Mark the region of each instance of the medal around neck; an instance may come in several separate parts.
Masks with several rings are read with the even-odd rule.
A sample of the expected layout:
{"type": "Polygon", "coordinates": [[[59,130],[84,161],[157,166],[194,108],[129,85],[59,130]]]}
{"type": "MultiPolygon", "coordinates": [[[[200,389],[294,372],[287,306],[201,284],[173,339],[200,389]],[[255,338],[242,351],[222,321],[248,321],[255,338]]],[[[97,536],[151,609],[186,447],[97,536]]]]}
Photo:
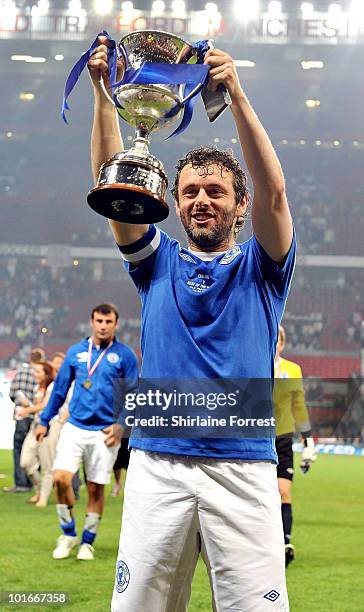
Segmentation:
{"type": "Polygon", "coordinates": [[[109,219],[136,224],[152,223],[164,220],[168,215],[169,211],[166,199],[168,181],[162,162],[149,152],[148,146],[151,133],[164,128],[170,128],[180,121],[186,121],[186,114],[192,116],[191,100],[201,90],[208,75],[208,67],[197,63],[204,60],[199,48],[174,35],[160,31],[147,30],[132,32],[123,37],[116,46],[117,56],[123,59],[125,66],[124,78],[113,89],[113,101],[121,118],[135,129],[134,146],[129,150],[116,154],[101,167],[97,183],[87,196],[88,203],[93,210],[109,219]]]}

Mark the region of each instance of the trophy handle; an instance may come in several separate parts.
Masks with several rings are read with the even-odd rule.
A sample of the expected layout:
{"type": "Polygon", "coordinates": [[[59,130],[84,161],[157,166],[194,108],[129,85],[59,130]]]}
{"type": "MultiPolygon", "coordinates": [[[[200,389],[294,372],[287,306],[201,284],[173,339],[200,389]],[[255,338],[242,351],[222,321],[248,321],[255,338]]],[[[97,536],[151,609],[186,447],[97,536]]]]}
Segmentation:
{"type": "Polygon", "coordinates": [[[203,89],[204,85],[203,83],[199,83],[185,98],[181,100],[180,104],[183,106],[192,98],[196,95],[203,89]]]}
{"type": "Polygon", "coordinates": [[[103,79],[101,77],[101,87],[103,91],[104,94],[109,101],[115,106],[114,100],[113,99],[108,92],[103,79]]]}

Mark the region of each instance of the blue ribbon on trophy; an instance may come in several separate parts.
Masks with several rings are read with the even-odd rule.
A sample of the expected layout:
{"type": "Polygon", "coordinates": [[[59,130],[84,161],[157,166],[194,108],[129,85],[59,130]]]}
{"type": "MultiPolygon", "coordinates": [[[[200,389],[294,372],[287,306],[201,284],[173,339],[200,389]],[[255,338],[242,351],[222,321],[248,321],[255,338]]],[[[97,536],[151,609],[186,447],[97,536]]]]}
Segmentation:
{"type": "Polygon", "coordinates": [[[126,34],[117,44],[105,30],[97,36],[87,51],[85,51],[72,69],[65,86],[62,108],[63,119],[67,124],[66,113],[69,109],[68,98],[94,51],[100,44],[99,35],[107,37],[109,78],[111,95],[105,90],[105,94],[114,105],[122,119],[136,129],[133,147],[115,154],[101,166],[96,186],[88,192],[87,201],[91,208],[106,218],[132,224],[155,223],[167,218],[169,210],[166,198],[168,181],[162,162],[149,152],[149,134],[160,129],[178,125],[169,137],[179,134],[186,129],[192,118],[194,104],[200,91],[210,121],[214,121],[229,103],[226,91],[210,92],[207,88],[210,66],[203,63],[206,54],[211,45],[210,41],[204,39],[193,45],[175,35],[155,30],[140,30],[126,34]],[[125,66],[122,80],[117,81],[117,69],[120,58],[125,66]]]}
{"type": "MultiPolygon", "coordinates": [[[[97,46],[99,46],[99,36],[104,36],[109,40],[108,51],[108,59],[110,86],[112,90],[121,85],[132,84],[146,85],[150,84],[185,85],[184,98],[178,103],[185,109],[180,124],[168,138],[181,133],[187,128],[192,118],[196,97],[207,84],[210,66],[203,64],[204,57],[209,48],[209,40],[200,40],[192,46],[192,51],[196,56],[197,60],[196,64],[171,64],[146,62],[138,69],[128,67],[127,56],[122,44],[118,44],[118,51],[122,54],[126,68],[122,79],[116,83],[117,63],[117,54],[116,43],[106,31],[101,31],[91,45],[81,56],[71,70],[65,85],[61,112],[63,120],[67,123],[66,111],[70,109],[68,102],[68,98],[75,86],[80,76],[97,46]]],[[[115,106],[120,107],[117,97],[113,96],[115,106]]]]}

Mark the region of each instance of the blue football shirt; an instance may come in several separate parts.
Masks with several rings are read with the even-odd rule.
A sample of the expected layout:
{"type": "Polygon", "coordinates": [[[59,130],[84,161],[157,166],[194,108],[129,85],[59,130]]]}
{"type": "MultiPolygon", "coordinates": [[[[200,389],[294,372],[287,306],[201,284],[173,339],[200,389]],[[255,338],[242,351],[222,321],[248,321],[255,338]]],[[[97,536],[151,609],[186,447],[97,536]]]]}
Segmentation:
{"type": "MultiPolygon", "coordinates": [[[[67,352],[65,359],[55,380],[51,396],[41,415],[40,421],[42,425],[48,426],[49,422],[57,413],[66,400],[69,389],[74,380],[74,388],[69,407],[70,415],[68,421],[77,427],[88,430],[99,430],[116,423],[115,398],[115,386],[120,379],[126,379],[136,387],[138,378],[138,364],[136,355],[131,348],[114,338],[113,342],[91,377],[92,383],[91,387],[85,388],[84,383],[89,377],[87,366],[89,343],[88,339],[84,339],[78,343],[71,346],[67,352]]],[[[91,355],[91,367],[96,362],[101,350],[93,344],[91,355]]]]}
{"type": "MultiPolygon", "coordinates": [[[[283,264],[278,264],[271,259],[253,235],[249,240],[216,257],[211,261],[204,261],[154,226],[150,226],[149,231],[136,243],[120,248],[128,271],[139,292],[142,305],[141,348],[143,357],[141,375],[145,379],[209,378],[214,379],[274,378],[274,359],[279,323],[282,317],[294,269],[296,248],[295,237],[283,264]],[[132,265],[134,261],[139,263],[136,267],[132,265]]],[[[130,447],[164,453],[255,460],[276,460],[273,438],[225,439],[140,438],[131,436],[130,447]]]]}

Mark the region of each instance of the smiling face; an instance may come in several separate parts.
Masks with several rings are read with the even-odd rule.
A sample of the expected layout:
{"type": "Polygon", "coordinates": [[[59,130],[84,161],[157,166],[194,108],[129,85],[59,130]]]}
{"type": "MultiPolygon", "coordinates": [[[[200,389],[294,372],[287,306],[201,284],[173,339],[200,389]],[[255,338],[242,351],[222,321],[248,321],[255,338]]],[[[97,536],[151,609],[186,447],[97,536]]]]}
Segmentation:
{"type": "Polygon", "coordinates": [[[232,172],[218,164],[211,164],[207,166],[197,167],[187,164],[180,173],[178,188],[178,201],[176,205],[176,212],[180,218],[186,232],[191,250],[214,251],[224,251],[234,246],[234,229],[237,218],[244,215],[247,205],[247,200],[246,196],[237,205],[232,172]]]}

